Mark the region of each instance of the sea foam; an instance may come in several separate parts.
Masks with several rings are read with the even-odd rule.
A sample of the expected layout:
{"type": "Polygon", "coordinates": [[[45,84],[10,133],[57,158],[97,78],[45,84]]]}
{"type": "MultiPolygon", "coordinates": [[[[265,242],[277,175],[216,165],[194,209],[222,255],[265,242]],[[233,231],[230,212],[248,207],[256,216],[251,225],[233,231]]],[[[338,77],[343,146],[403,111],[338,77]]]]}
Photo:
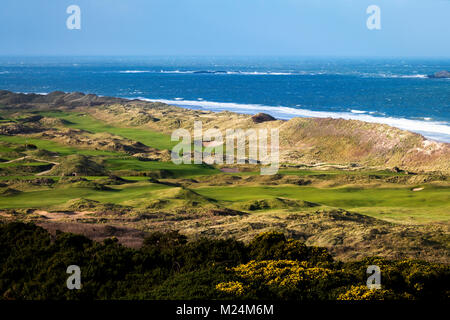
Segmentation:
{"type": "Polygon", "coordinates": [[[119,73],[131,74],[144,73],[149,73],[152,71],[142,70],[122,70],[124,71],[119,71],[119,73]]]}
{"type": "Polygon", "coordinates": [[[355,72],[356,71],[346,72],[339,72],[319,70],[320,71],[307,71],[301,70],[285,72],[286,71],[253,71],[231,70],[158,70],[123,70],[118,73],[131,74],[149,73],[172,74],[184,74],[207,75],[239,75],[262,76],[270,76],[268,75],[277,76],[349,76],[365,78],[386,78],[409,79],[426,79],[429,77],[424,74],[403,74],[381,73],[355,72]]]}
{"type": "Polygon", "coordinates": [[[352,110],[349,112],[340,112],[318,111],[300,108],[295,108],[280,106],[271,106],[256,104],[225,103],[210,101],[186,100],[152,99],[137,97],[142,100],[153,102],[159,102],[187,108],[199,108],[214,111],[226,111],[228,110],[241,113],[252,114],[263,112],[267,113],[279,119],[287,120],[296,117],[307,117],[330,118],[352,120],[359,120],[372,123],[386,124],[401,129],[421,134],[427,138],[443,142],[450,143],[450,124],[446,122],[442,122],[426,120],[420,120],[370,115],[366,111],[356,110],[352,110]]]}

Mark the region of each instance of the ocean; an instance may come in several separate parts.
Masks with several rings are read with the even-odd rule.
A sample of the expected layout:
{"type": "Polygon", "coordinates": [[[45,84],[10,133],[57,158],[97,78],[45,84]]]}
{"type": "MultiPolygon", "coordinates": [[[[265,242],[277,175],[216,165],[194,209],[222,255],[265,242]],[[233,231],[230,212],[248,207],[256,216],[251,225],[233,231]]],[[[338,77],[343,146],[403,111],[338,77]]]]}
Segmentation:
{"type": "Polygon", "coordinates": [[[383,123],[422,134],[427,138],[439,141],[450,142],[450,79],[429,79],[426,75],[445,70],[450,70],[450,59],[378,59],[242,57],[179,57],[175,58],[113,57],[0,57],[0,90],[30,93],[47,93],[57,90],[68,92],[75,91],[100,95],[163,102],[184,107],[217,111],[227,110],[244,113],[264,112],[281,119],[296,117],[326,117],[363,120],[370,122],[383,123]]]}

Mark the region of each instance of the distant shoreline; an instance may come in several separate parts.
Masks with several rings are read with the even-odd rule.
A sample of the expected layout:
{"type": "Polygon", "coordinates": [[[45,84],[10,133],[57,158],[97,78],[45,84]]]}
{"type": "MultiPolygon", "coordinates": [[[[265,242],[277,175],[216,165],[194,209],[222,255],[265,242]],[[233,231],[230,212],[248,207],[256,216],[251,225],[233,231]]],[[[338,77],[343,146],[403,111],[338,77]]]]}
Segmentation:
{"type": "Polygon", "coordinates": [[[104,96],[159,101],[190,109],[218,111],[226,110],[246,114],[267,113],[279,119],[290,119],[294,117],[311,117],[358,120],[373,123],[383,124],[418,133],[429,139],[450,143],[450,79],[431,79],[427,76],[450,69],[450,59],[429,60],[377,59],[314,59],[226,58],[210,58],[201,57],[165,59],[140,59],[136,58],[110,59],[105,57],[93,59],[72,58],[36,59],[14,59],[0,63],[0,87],[16,92],[50,92],[58,89],[67,92],[90,92],[104,96]]]}
{"type": "MultiPolygon", "coordinates": [[[[244,104],[225,102],[219,102],[200,100],[185,100],[181,98],[172,100],[164,99],[154,99],[142,97],[118,97],[104,96],[95,94],[95,96],[110,99],[121,99],[129,101],[136,100],[144,102],[158,102],[174,106],[192,110],[205,110],[215,112],[227,111],[236,113],[253,115],[261,112],[269,114],[275,118],[281,120],[288,120],[295,117],[308,118],[326,118],[363,121],[369,123],[386,124],[393,127],[423,135],[427,139],[439,142],[450,143],[450,126],[439,121],[432,121],[431,118],[424,118],[420,120],[382,116],[376,116],[374,112],[362,110],[352,110],[348,112],[339,112],[317,111],[306,109],[276,106],[268,106],[256,104],[244,104]]],[[[44,92],[15,92],[26,94],[48,95],[50,93],[44,92]]],[[[90,93],[82,93],[87,95],[90,93]]]]}
{"type": "MultiPolygon", "coordinates": [[[[357,165],[384,168],[398,167],[411,172],[449,171],[450,143],[432,141],[419,134],[384,124],[366,122],[358,117],[365,116],[356,110],[351,114],[359,118],[347,120],[328,117],[294,117],[289,120],[276,120],[272,112],[266,112],[259,106],[254,109],[255,113],[264,113],[257,117],[248,115],[249,110],[235,110],[219,113],[209,110],[202,111],[186,109],[165,103],[170,101],[151,102],[146,100],[105,97],[77,92],[66,93],[61,91],[55,91],[46,95],[38,94],[19,94],[8,91],[0,91],[0,104],[3,110],[16,114],[42,111],[54,109],[89,113],[97,120],[109,123],[119,123],[124,126],[144,127],[156,132],[164,134],[168,137],[176,130],[182,128],[191,131],[195,120],[201,120],[204,128],[215,128],[224,132],[229,129],[268,128],[277,128],[282,138],[280,157],[280,161],[284,163],[304,164],[329,163],[347,165],[357,165]]],[[[31,129],[26,126],[22,127],[12,124],[4,127],[3,131],[7,134],[19,134],[31,129]]],[[[167,150],[171,148],[168,144],[164,145],[161,150],[167,150]]]]}
{"type": "Polygon", "coordinates": [[[440,142],[450,143],[450,126],[437,121],[433,121],[429,118],[424,118],[423,120],[419,120],[381,116],[374,116],[375,112],[359,110],[352,110],[349,112],[337,112],[317,111],[306,109],[299,109],[288,107],[280,107],[251,104],[225,103],[200,100],[196,101],[188,100],[147,99],[143,97],[129,98],[129,100],[136,99],[149,102],[159,102],[184,108],[194,110],[206,110],[216,112],[227,111],[253,115],[262,112],[267,113],[276,118],[282,120],[288,120],[295,117],[316,118],[327,118],[351,120],[358,120],[371,123],[386,124],[394,127],[423,135],[425,138],[440,142]]]}

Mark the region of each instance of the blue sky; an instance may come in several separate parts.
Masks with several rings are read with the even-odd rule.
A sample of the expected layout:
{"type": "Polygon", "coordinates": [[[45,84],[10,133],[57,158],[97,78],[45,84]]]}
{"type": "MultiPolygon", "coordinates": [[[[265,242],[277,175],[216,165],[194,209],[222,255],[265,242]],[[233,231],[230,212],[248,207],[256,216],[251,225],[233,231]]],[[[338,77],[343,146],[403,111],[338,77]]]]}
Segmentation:
{"type": "Polygon", "coordinates": [[[38,0],[2,0],[0,6],[0,55],[120,55],[230,55],[353,56],[450,57],[450,0],[238,0],[38,0]],[[381,30],[369,31],[366,27],[366,8],[373,3],[381,8],[381,30]],[[66,25],[66,8],[73,3],[81,7],[81,30],[67,30],[66,25]]]}

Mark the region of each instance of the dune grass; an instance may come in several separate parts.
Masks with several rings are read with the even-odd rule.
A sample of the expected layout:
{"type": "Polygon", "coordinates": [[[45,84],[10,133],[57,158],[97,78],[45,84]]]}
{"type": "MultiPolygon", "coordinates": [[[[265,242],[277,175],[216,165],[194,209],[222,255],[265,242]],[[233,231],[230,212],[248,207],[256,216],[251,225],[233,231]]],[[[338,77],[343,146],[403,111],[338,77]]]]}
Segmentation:
{"type": "MultiPolygon", "coordinates": [[[[200,196],[216,200],[226,206],[237,208],[246,201],[263,200],[272,200],[278,198],[307,201],[329,207],[340,208],[391,221],[421,223],[450,221],[450,187],[438,186],[426,184],[423,190],[413,192],[413,186],[382,184],[364,187],[357,186],[320,188],[309,186],[283,185],[277,186],[255,185],[213,186],[193,188],[200,196]]],[[[209,179],[219,178],[215,174],[244,176],[261,174],[258,168],[250,172],[224,173],[211,166],[205,165],[176,165],[172,162],[152,161],[142,161],[122,153],[78,148],[43,139],[0,135],[0,142],[6,142],[14,145],[0,145],[0,152],[6,153],[14,151],[15,146],[22,146],[26,144],[35,144],[38,148],[58,153],[62,156],[78,154],[101,157],[107,170],[113,173],[119,172],[125,178],[137,182],[112,186],[107,190],[97,190],[92,187],[61,186],[30,188],[14,195],[0,196],[0,208],[49,208],[56,205],[60,205],[72,199],[83,198],[120,204],[139,203],[141,199],[161,199],[169,195],[172,187],[148,182],[148,177],[140,176],[132,178],[128,175],[138,175],[144,172],[167,171],[168,178],[187,178],[207,175],[209,179]]],[[[95,133],[107,132],[140,142],[157,149],[171,149],[176,142],[170,142],[170,136],[147,129],[121,127],[100,121],[85,113],[63,112],[37,112],[43,116],[64,119],[67,127],[86,130],[95,133]]],[[[333,179],[340,175],[350,175],[403,176],[402,172],[367,170],[344,171],[336,169],[320,170],[313,168],[309,169],[281,168],[279,173],[283,175],[316,176],[325,179],[333,179]]],[[[48,165],[35,160],[28,163],[24,162],[0,163],[0,168],[48,165]]],[[[1,181],[11,179],[35,179],[36,177],[24,172],[23,176],[0,177],[1,181]]],[[[283,212],[283,208],[270,208],[270,210],[259,210],[257,215],[276,211],[283,212]]],[[[89,180],[96,180],[104,177],[85,177],[89,180]]],[[[60,177],[50,177],[57,181],[60,177]]]]}
{"type": "MultiPolygon", "coordinates": [[[[306,186],[230,186],[201,187],[192,189],[201,196],[216,200],[224,206],[233,207],[239,207],[239,203],[254,200],[284,198],[312,202],[323,206],[341,208],[385,220],[404,223],[450,222],[450,187],[439,187],[427,185],[422,191],[416,192],[407,187],[389,188],[378,187],[364,188],[318,188],[306,186]]],[[[170,195],[175,188],[159,184],[149,183],[145,177],[128,177],[138,182],[114,186],[110,186],[111,190],[96,190],[92,188],[82,188],[69,186],[48,188],[34,189],[11,196],[0,196],[0,208],[47,208],[64,203],[75,198],[85,198],[100,201],[120,204],[137,203],[141,200],[164,199],[166,194],[170,195]]],[[[265,212],[275,212],[278,208],[271,208],[265,212]]],[[[89,180],[95,180],[101,177],[89,177],[89,180]]],[[[265,210],[260,210],[257,214],[264,214],[265,210]]],[[[284,208],[279,208],[280,213],[284,208]]]]}

